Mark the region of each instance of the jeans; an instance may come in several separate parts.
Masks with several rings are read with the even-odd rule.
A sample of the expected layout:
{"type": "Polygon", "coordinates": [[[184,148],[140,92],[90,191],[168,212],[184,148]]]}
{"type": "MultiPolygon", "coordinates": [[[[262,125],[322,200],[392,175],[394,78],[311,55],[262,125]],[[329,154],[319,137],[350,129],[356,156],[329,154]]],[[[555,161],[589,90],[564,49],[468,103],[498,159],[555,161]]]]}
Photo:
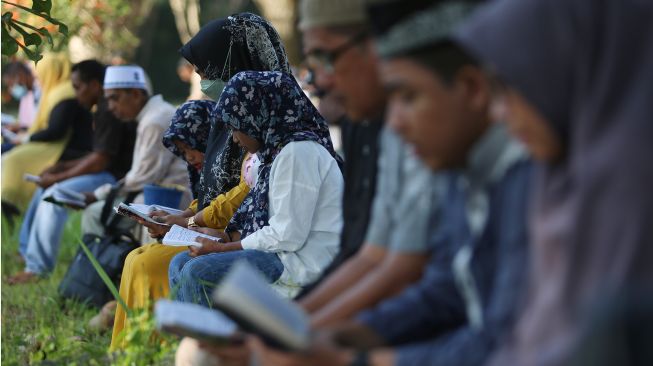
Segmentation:
{"type": "Polygon", "coordinates": [[[240,250],[228,252],[207,254],[193,258],[186,252],[180,253],[173,258],[169,267],[169,277],[171,293],[179,301],[196,303],[208,307],[212,306],[211,295],[212,291],[228,273],[234,263],[240,260],[245,260],[260,271],[271,284],[281,277],[284,267],[278,256],[274,253],[270,253],[256,250],[240,250]]]}
{"type": "MultiPolygon", "coordinates": [[[[43,195],[54,187],[50,187],[44,190],[40,187],[34,194],[24,218],[19,235],[20,251],[26,262],[26,271],[40,274],[52,271],[59,251],[61,238],[68,215],[68,208],[40,200],[43,195]]],[[[59,182],[58,185],[77,192],[91,192],[101,185],[108,183],[115,184],[115,178],[108,171],[92,174],[78,176],[59,182]]]]}

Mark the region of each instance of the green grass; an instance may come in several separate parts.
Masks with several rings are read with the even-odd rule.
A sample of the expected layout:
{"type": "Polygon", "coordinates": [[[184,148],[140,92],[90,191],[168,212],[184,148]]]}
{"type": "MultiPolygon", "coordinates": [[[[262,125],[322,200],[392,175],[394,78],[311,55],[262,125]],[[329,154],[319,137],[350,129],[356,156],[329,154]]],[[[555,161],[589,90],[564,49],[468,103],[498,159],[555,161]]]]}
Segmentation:
{"type": "Polygon", "coordinates": [[[80,213],[76,212],[71,215],[65,227],[59,257],[54,272],[47,278],[35,283],[15,286],[6,285],[6,277],[23,269],[23,264],[18,261],[18,225],[11,230],[3,219],[2,221],[1,250],[1,263],[2,281],[1,298],[2,312],[1,321],[2,365],[149,365],[153,364],[160,365],[172,364],[173,359],[174,339],[165,338],[166,342],[151,342],[154,325],[150,311],[135,311],[133,323],[138,325],[125,337],[131,340],[129,346],[123,353],[111,355],[107,353],[111,335],[110,331],[102,333],[87,329],[87,323],[99,310],[70,300],[63,300],[57,293],[57,288],[77,250],[80,236],[80,213]]]}
{"type": "Polygon", "coordinates": [[[107,348],[110,341],[109,331],[104,334],[88,330],[86,325],[91,317],[97,314],[97,310],[78,303],[60,298],[57,293],[57,288],[78,247],[77,240],[80,235],[80,213],[73,213],[65,226],[59,258],[55,270],[51,276],[35,283],[15,286],[8,286],[4,278],[23,269],[23,265],[18,259],[18,225],[11,230],[3,219],[2,226],[1,256],[2,284],[1,296],[2,312],[2,365],[22,365],[37,364],[78,365],[107,364],[107,348]]]}

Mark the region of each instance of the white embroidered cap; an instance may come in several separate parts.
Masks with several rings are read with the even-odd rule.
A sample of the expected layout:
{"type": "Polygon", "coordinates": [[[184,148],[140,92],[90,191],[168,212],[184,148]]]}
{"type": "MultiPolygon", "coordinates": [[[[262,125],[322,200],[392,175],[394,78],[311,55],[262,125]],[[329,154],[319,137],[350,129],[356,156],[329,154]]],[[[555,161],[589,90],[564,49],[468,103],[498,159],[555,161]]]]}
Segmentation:
{"type": "Polygon", "coordinates": [[[144,70],[140,66],[132,65],[124,66],[109,66],[106,71],[103,85],[104,89],[142,89],[148,91],[147,78],[144,70]]]}

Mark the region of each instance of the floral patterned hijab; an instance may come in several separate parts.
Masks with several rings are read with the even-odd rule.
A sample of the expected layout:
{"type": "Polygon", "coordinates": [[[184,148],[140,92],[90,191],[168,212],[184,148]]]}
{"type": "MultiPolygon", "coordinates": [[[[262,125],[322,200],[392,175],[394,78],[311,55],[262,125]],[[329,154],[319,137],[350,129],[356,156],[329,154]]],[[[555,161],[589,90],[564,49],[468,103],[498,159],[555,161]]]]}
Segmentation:
{"type": "Polygon", "coordinates": [[[298,141],[314,141],[323,146],[336,160],[341,161],[333,149],[327,124],[299,86],[292,75],[280,72],[256,72],[249,71],[239,73],[230,80],[222,93],[218,106],[221,112],[220,119],[230,127],[256,139],[262,145],[257,153],[261,162],[257,182],[232,219],[227,231],[240,231],[243,238],[268,224],[269,212],[268,202],[269,178],[272,164],[275,158],[288,143],[298,141]]]}
{"type": "MultiPolygon", "coordinates": [[[[186,144],[193,149],[205,153],[207,146],[212,119],[212,113],[217,103],[209,100],[192,100],[183,104],[177,109],[169,127],[162,139],[164,146],[174,154],[179,157],[185,160],[185,156],[175,145],[174,141],[180,141],[186,144]]],[[[192,192],[194,197],[197,199],[200,191],[200,173],[193,167],[188,164],[188,169],[192,192]]]]}

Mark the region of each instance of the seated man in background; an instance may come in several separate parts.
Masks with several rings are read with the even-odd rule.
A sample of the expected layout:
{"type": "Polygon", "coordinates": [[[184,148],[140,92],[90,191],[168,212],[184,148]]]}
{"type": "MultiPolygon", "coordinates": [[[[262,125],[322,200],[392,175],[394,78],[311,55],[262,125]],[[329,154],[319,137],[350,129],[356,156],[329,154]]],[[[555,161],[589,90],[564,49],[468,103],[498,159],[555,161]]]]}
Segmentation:
{"type": "MultiPolygon", "coordinates": [[[[163,99],[161,95],[150,96],[145,72],[140,66],[111,66],[107,68],[104,83],[104,93],[109,109],[115,117],[125,122],[136,121],[137,129],[131,167],[116,188],[109,184],[103,185],[87,196],[88,201],[93,202],[85,209],[82,219],[82,232],[104,235],[105,229],[101,221],[101,215],[105,200],[112,188],[117,190],[114,203],[122,202],[130,192],[141,192],[145,184],[161,184],[182,186],[186,189],[180,206],[185,207],[190,201],[189,180],[185,161],[170,152],[162,143],[162,137],[169,126],[175,111],[174,107],[163,99]]],[[[136,222],[132,220],[120,220],[117,226],[118,230],[129,230],[135,226],[136,222]]],[[[137,196],[136,201],[140,200],[137,196]]]]}
{"type": "Polygon", "coordinates": [[[72,66],[71,79],[77,101],[85,108],[90,110],[97,105],[97,110],[93,116],[93,151],[82,157],[77,159],[58,162],[41,173],[39,187],[33,195],[28,209],[23,220],[19,236],[20,252],[26,263],[25,270],[8,279],[10,284],[28,282],[52,271],[58,252],[62,234],[69,211],[63,206],[43,201],[42,196],[51,194],[55,183],[59,186],[77,192],[91,191],[106,183],[114,183],[118,179],[122,178],[131,165],[131,157],[136,131],[127,124],[122,124],[108,111],[106,103],[103,99],[102,83],[104,78],[105,66],[94,60],[86,60],[72,66]]]}

